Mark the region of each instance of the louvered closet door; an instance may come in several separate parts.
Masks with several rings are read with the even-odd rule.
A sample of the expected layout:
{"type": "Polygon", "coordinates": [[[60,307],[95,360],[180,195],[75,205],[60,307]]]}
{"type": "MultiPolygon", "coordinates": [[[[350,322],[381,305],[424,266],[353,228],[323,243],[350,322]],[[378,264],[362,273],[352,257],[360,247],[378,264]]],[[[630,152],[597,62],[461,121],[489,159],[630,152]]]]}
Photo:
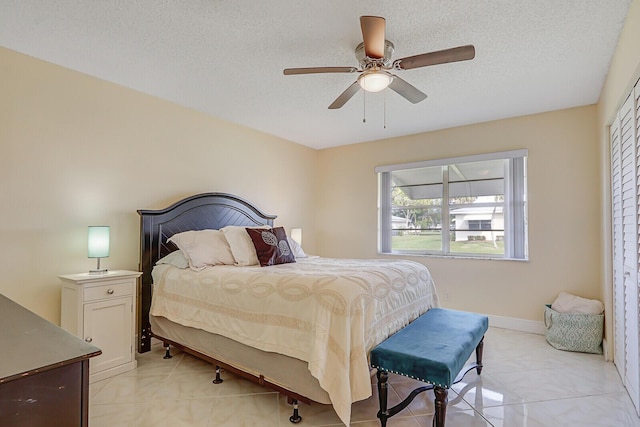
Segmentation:
{"type": "Polygon", "coordinates": [[[640,342],[638,333],[640,321],[638,305],[639,301],[638,274],[640,255],[639,223],[640,169],[640,139],[637,134],[637,118],[638,114],[636,97],[632,94],[624,104],[611,128],[612,162],[612,202],[614,289],[614,343],[615,349],[614,362],[637,409],[640,414],[640,362],[639,358],[640,342]]]}
{"type": "MultiPolygon", "coordinates": [[[[633,138],[636,154],[636,185],[635,190],[636,200],[634,224],[635,228],[635,262],[632,267],[631,280],[625,284],[625,304],[627,308],[626,337],[628,343],[626,363],[627,371],[627,388],[636,408],[637,412],[640,416],[640,281],[640,196],[640,87],[637,83],[632,93],[630,106],[631,110],[630,126],[632,130],[629,136],[633,138]]],[[[621,128],[624,136],[625,127],[621,128]]]]}
{"type": "Polygon", "coordinates": [[[625,356],[624,295],[624,273],[623,252],[622,201],[621,178],[622,173],[621,164],[620,121],[618,116],[610,128],[611,154],[612,214],[613,254],[613,281],[614,287],[613,291],[614,303],[614,363],[623,379],[626,369],[625,356]]]}

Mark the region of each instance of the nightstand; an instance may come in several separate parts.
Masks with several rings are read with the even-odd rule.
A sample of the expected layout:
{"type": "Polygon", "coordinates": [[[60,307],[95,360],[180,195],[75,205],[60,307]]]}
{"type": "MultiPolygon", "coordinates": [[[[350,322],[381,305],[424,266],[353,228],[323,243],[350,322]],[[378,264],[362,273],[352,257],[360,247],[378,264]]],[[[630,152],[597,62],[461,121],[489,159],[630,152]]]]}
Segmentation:
{"type": "Polygon", "coordinates": [[[102,274],[93,274],[87,273],[64,275],[58,277],[64,282],[62,287],[61,326],[64,329],[101,349],[102,355],[90,359],[90,382],[94,382],[134,369],[137,365],[135,357],[135,320],[137,281],[142,272],[115,270],[102,274]]]}

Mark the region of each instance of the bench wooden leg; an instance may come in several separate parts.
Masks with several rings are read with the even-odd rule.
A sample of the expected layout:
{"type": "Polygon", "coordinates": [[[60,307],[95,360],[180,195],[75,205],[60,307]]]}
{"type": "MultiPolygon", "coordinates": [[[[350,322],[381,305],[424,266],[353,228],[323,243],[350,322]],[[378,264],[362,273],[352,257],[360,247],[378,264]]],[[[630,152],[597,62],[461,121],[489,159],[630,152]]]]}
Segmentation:
{"type": "Polygon", "coordinates": [[[475,350],[476,354],[476,370],[478,375],[480,375],[483,367],[482,361],[483,355],[484,335],[475,350]]]}
{"type": "Polygon", "coordinates": [[[445,425],[447,402],[448,404],[448,389],[437,386],[434,387],[435,403],[435,412],[433,422],[434,427],[444,427],[445,425]]]}
{"type": "Polygon", "coordinates": [[[388,396],[388,374],[386,371],[378,370],[376,376],[377,374],[377,383],[379,402],[379,407],[380,409],[377,415],[381,422],[381,427],[385,427],[386,425],[387,419],[389,416],[387,408],[388,396]]]}

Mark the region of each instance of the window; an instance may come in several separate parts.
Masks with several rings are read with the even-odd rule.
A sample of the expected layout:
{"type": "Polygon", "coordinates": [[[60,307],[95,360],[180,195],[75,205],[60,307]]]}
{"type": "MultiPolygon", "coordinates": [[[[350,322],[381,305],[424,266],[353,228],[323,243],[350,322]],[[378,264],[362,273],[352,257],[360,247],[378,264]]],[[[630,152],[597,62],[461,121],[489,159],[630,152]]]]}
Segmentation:
{"type": "Polygon", "coordinates": [[[376,168],[379,178],[379,251],[383,253],[519,259],[527,259],[526,170],[527,149],[512,151],[405,164],[384,166],[376,168]]]}
{"type": "Polygon", "coordinates": [[[468,222],[468,230],[492,230],[492,220],[490,219],[469,219],[468,222]]]}

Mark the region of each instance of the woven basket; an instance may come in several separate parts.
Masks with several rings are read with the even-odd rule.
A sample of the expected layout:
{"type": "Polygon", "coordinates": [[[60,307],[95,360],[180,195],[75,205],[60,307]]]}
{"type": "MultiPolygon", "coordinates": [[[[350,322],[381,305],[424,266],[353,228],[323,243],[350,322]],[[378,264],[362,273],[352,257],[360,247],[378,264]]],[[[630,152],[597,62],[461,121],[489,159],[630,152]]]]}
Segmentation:
{"type": "Polygon", "coordinates": [[[544,314],[544,320],[546,328],[546,339],[554,348],[569,351],[602,354],[603,327],[604,321],[604,314],[585,314],[561,313],[551,309],[551,305],[545,305],[544,314]]]}

